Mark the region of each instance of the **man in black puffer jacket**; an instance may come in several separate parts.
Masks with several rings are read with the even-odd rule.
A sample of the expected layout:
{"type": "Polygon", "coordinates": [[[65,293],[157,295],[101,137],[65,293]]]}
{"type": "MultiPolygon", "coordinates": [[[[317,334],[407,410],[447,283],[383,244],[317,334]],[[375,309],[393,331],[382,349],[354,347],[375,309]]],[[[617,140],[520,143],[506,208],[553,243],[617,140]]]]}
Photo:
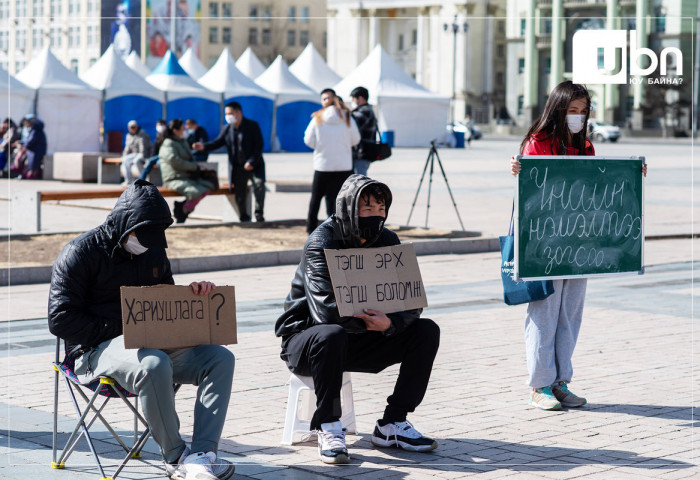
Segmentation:
{"type": "Polygon", "coordinates": [[[284,305],[285,311],[276,322],[275,334],[282,339],[282,358],[294,374],[313,377],[318,404],[309,427],[318,434],[320,460],[326,463],[349,463],[341,421],[340,396],[343,371],[378,373],[390,365],[401,363],[399,375],[392,395],[388,397],[383,418],[377,421],[371,440],[374,445],[386,447],[393,446],[412,451],[430,451],[437,447],[437,442],[420,434],[405,417],[421,403],[426,391],[433,363],[439,344],[439,327],[431,320],[420,317],[421,309],[386,314],[366,308],[364,315],[340,317],[336,304],[324,249],[370,248],[396,245],[400,243],[395,233],[383,227],[392,199],[391,192],[386,185],[361,175],[351,175],[344,183],[337,197],[336,213],[319,226],[310,236],[305,245],[303,255],[284,305]]]}
{"type": "MultiPolygon", "coordinates": [[[[67,356],[75,361],[75,372],[82,383],[88,384],[100,376],[110,376],[127,390],[138,395],[144,414],[166,463],[166,469],[171,478],[185,479],[189,473],[205,480],[229,479],[235,469],[229,461],[215,458],[228,407],[235,360],[230,351],[220,345],[208,345],[163,351],[149,348],[125,349],[122,333],[120,286],[145,286],[174,283],[166,251],[165,229],[173,222],[167,203],[155,186],[139,179],[126,189],[103,224],[71,241],[62,251],[53,267],[49,297],[48,320],[50,332],[65,341],[67,356]],[[179,423],[174,402],[173,383],[198,384],[192,444],[189,449],[179,434],[179,423]]],[[[195,294],[206,295],[216,286],[209,282],[193,282],[191,286],[195,294]]]]}

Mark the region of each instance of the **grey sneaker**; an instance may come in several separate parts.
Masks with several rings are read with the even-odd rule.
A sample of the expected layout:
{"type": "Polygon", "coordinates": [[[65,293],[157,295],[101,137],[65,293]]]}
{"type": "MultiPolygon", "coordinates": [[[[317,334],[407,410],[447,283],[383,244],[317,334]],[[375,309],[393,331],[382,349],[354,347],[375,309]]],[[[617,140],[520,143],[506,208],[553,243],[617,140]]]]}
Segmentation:
{"type": "Polygon", "coordinates": [[[167,471],[171,479],[176,480],[225,480],[231,477],[235,470],[234,465],[229,461],[222,459],[217,459],[215,452],[198,452],[184,456],[184,451],[180,461],[173,472],[167,471]]]}
{"type": "Polygon", "coordinates": [[[552,391],[557,400],[560,402],[563,407],[571,408],[575,408],[583,406],[588,402],[585,398],[576,395],[569,390],[566,382],[560,382],[560,384],[552,386],[552,391]]]}
{"type": "Polygon", "coordinates": [[[322,462],[330,464],[349,464],[349,456],[345,441],[345,437],[346,429],[343,429],[341,421],[322,423],[321,429],[316,431],[318,438],[318,443],[319,457],[322,462]]]}
{"type": "Polygon", "coordinates": [[[562,405],[554,395],[550,386],[544,387],[535,389],[531,392],[529,402],[532,405],[543,410],[561,410],[562,405]]]}

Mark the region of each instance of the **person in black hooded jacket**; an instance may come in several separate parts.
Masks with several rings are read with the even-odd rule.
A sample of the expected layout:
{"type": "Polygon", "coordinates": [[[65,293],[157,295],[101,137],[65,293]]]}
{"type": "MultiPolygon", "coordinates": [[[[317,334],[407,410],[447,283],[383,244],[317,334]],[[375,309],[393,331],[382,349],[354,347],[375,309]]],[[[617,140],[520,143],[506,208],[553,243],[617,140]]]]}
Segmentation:
{"type": "Polygon", "coordinates": [[[421,402],[427,389],[433,362],[439,346],[439,327],[430,319],[420,318],[421,309],[386,314],[366,308],[364,315],[344,317],[339,315],[334,295],[324,249],[370,248],[397,245],[400,241],[395,233],[383,227],[392,199],[391,191],[386,185],[362,175],[351,175],[344,183],[337,197],[336,213],[315,229],[305,244],[303,255],[284,305],[285,311],[276,322],[275,334],[283,339],[281,357],[294,374],[313,377],[318,404],[309,427],[318,434],[320,459],[325,463],[348,463],[349,459],[340,418],[340,397],[343,371],[352,371],[376,373],[393,364],[401,363],[399,375],[392,395],[388,397],[383,418],[377,421],[371,440],[374,445],[386,447],[394,446],[412,451],[430,451],[437,447],[437,442],[420,434],[406,418],[421,402]]]}
{"type": "MultiPolygon", "coordinates": [[[[81,382],[86,385],[101,376],[109,376],[127,390],[138,395],[147,422],[166,462],[166,469],[171,478],[186,478],[187,473],[208,480],[230,478],[234,469],[230,462],[215,458],[228,407],[235,360],[230,350],[218,345],[206,345],[165,351],[147,348],[125,350],[122,329],[120,287],[175,284],[165,250],[167,243],[164,230],[173,222],[167,203],[155,186],[143,180],[137,180],[125,190],[103,224],[77,237],[66,245],[53,265],[48,306],[48,322],[51,333],[64,340],[67,357],[75,363],[74,370],[81,382]],[[172,387],[174,383],[198,384],[191,449],[187,447],[180,434],[172,387]]],[[[195,294],[206,295],[216,286],[209,282],[193,282],[191,286],[195,294]]]]}

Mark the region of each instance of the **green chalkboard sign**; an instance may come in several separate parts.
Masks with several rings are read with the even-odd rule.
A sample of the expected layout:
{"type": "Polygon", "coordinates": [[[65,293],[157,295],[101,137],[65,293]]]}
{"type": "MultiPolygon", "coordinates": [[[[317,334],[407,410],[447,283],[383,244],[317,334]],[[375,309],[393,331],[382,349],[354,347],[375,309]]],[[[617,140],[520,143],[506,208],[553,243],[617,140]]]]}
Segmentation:
{"type": "Polygon", "coordinates": [[[563,156],[518,156],[522,169],[517,178],[515,210],[515,279],[522,280],[568,278],[601,276],[624,273],[643,273],[643,179],[641,170],[645,157],[563,156]]]}

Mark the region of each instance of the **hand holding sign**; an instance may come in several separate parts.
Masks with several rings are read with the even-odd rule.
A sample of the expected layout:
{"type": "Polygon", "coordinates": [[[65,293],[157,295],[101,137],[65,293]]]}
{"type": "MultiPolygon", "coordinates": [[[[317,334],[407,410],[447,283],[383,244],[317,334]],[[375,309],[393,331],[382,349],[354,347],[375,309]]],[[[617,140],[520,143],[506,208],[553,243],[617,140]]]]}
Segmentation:
{"type": "Polygon", "coordinates": [[[379,311],[371,309],[364,309],[362,314],[356,314],[355,317],[362,319],[365,323],[368,331],[378,331],[383,332],[387,330],[391,327],[391,320],[383,313],[379,311]]]}
{"type": "Polygon", "coordinates": [[[217,287],[213,282],[203,281],[201,282],[192,282],[190,285],[195,295],[207,295],[217,287]]]}

